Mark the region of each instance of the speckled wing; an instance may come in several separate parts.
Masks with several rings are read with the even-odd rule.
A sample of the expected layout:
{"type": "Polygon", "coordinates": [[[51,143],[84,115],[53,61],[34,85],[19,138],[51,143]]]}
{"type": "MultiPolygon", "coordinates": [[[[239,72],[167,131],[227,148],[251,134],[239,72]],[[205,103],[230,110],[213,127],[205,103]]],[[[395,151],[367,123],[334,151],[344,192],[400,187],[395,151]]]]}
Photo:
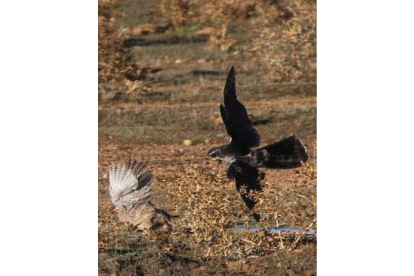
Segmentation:
{"type": "Polygon", "coordinates": [[[228,75],[224,90],[224,105],[220,104],[220,113],[227,132],[232,137],[231,144],[240,149],[246,149],[260,145],[260,137],[256,129],[254,128],[252,123],[248,116],[245,106],[238,101],[236,93],[235,82],[235,70],[233,66],[228,75]]]}
{"type": "Polygon", "coordinates": [[[142,162],[132,161],[130,161],[119,163],[110,167],[109,176],[109,191],[113,204],[118,207],[122,207],[129,209],[135,206],[149,202],[151,194],[151,189],[150,182],[152,178],[152,172],[148,171],[144,171],[145,166],[142,162]]]}

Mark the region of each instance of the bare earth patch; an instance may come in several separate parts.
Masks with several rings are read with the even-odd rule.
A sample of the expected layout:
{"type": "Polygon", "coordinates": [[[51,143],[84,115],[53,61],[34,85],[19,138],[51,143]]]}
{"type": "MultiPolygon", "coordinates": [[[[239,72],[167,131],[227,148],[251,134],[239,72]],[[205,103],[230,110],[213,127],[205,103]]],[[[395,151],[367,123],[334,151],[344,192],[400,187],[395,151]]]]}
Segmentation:
{"type": "MultiPolygon", "coordinates": [[[[207,44],[210,37],[202,37],[196,32],[208,26],[194,24],[159,33],[134,34],[123,42],[123,51],[128,54],[128,64],[134,60],[147,66],[142,77],[121,82],[116,79],[99,91],[99,210],[99,275],[309,275],[316,275],[316,241],[289,240],[261,231],[247,234],[233,231],[234,224],[257,226],[274,226],[316,229],[316,85],[313,74],[309,77],[275,82],[272,73],[264,71],[263,58],[259,53],[247,50],[255,37],[251,29],[257,26],[254,20],[237,19],[229,25],[228,34],[238,42],[226,52],[207,44]],[[227,165],[206,162],[205,154],[212,146],[225,143],[228,139],[219,114],[219,105],[222,100],[224,83],[230,66],[235,66],[238,98],[246,107],[255,126],[262,138],[261,146],[297,133],[307,147],[312,158],[303,168],[288,170],[266,170],[265,187],[258,206],[264,218],[262,225],[256,225],[236,190],[234,182],[226,177],[227,165]],[[170,235],[139,232],[131,226],[119,222],[108,193],[108,169],[110,164],[132,158],[144,162],[155,175],[153,182],[153,202],[158,206],[180,217],[172,221],[175,231],[170,235]]],[[[149,23],[164,26],[165,22],[154,22],[150,11],[157,11],[156,1],[126,0],[118,3],[115,13],[118,26],[131,28],[149,23]]],[[[292,52],[292,59],[300,52],[292,52]]],[[[283,58],[272,53],[271,57],[283,58]]],[[[279,10],[282,15],[288,11],[279,10]]]]}

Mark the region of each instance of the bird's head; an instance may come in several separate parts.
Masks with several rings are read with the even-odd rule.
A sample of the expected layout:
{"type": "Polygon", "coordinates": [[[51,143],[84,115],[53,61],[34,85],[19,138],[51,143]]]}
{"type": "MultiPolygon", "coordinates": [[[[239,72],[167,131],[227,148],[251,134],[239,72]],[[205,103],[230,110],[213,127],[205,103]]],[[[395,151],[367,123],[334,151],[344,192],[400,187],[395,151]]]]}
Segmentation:
{"type": "Polygon", "coordinates": [[[211,148],[208,152],[206,157],[208,160],[215,161],[217,158],[218,153],[219,149],[219,147],[215,147],[211,148]]]}

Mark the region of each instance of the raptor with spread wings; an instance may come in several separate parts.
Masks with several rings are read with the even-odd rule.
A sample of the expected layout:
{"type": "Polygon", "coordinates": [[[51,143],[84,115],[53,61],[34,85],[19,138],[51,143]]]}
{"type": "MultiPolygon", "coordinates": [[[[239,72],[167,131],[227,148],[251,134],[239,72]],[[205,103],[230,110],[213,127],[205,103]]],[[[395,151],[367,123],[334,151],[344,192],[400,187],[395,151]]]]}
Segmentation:
{"type": "MultiPolygon", "coordinates": [[[[287,169],[300,167],[309,159],[309,155],[304,145],[298,136],[294,135],[277,142],[258,149],[251,149],[260,145],[260,136],[255,128],[249,117],[245,106],[238,101],[236,93],[235,78],[235,69],[231,66],[224,89],[224,104],[220,104],[220,112],[226,131],[231,138],[228,144],[211,148],[207,154],[208,157],[226,162],[230,164],[228,171],[228,178],[235,179],[237,189],[240,193],[242,185],[246,187],[246,193],[241,193],[242,198],[249,210],[253,209],[257,201],[248,194],[252,191],[263,191],[259,181],[265,176],[257,169],[261,167],[275,169],[287,169]]],[[[254,217],[258,222],[260,218],[258,213],[253,213],[254,217]]]]}

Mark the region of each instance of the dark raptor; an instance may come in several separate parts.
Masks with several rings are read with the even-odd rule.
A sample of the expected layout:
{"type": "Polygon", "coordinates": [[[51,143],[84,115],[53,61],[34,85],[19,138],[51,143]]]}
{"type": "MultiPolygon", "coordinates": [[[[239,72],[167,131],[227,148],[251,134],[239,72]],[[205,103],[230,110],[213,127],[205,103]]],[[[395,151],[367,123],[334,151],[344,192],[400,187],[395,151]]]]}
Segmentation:
{"type": "MultiPolygon", "coordinates": [[[[260,136],[250,120],[244,105],[239,102],[236,95],[235,80],[235,69],[231,66],[224,89],[224,105],[220,103],[220,113],[227,132],[231,138],[228,144],[211,148],[207,154],[209,158],[224,161],[230,164],[227,174],[230,179],[235,179],[237,189],[248,208],[252,211],[258,200],[251,196],[249,192],[256,191],[263,191],[260,182],[264,177],[264,173],[260,172],[258,168],[283,169],[290,169],[300,167],[309,159],[309,155],[304,145],[298,136],[294,135],[277,142],[258,149],[251,149],[260,145],[260,136]],[[241,189],[244,185],[246,189],[241,189]]],[[[260,220],[260,216],[257,212],[252,214],[258,223],[260,220]]]]}

